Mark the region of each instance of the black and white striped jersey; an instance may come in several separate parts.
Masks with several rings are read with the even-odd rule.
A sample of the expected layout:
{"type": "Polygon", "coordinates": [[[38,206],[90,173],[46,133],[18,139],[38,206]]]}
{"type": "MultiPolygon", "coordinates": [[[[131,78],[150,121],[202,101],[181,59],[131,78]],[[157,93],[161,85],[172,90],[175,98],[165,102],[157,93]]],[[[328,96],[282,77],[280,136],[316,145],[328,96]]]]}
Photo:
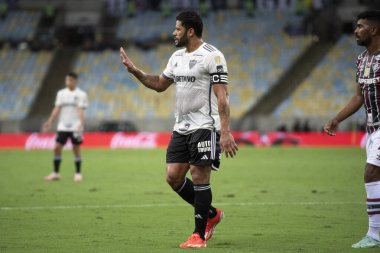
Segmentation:
{"type": "Polygon", "coordinates": [[[212,88],[213,84],[228,84],[228,73],[226,61],[224,55],[213,46],[203,43],[198,49],[191,53],[187,53],[185,48],[174,52],[169,60],[166,68],[163,72],[163,76],[174,81],[176,89],[176,108],[175,112],[176,122],[174,128],[175,131],[181,134],[188,134],[200,129],[220,130],[220,119],[218,111],[217,99],[212,88]]]}

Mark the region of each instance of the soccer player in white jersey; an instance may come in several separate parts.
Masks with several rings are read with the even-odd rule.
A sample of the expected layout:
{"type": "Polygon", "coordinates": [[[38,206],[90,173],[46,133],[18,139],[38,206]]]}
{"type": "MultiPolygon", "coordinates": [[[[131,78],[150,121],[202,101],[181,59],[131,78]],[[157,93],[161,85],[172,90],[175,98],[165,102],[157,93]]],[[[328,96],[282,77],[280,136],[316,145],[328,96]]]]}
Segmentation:
{"type": "Polygon", "coordinates": [[[59,114],[59,119],[57,129],[56,143],[54,149],[54,171],[43,179],[47,181],[54,181],[60,179],[59,172],[62,150],[68,139],[70,139],[73,146],[73,150],[75,157],[75,162],[76,172],[74,175],[74,181],[78,182],[82,181],[81,166],[81,161],[80,146],[82,142],[82,135],[84,127],[84,111],[88,105],[87,93],[77,87],[77,74],[73,73],[67,73],[65,80],[66,88],[58,91],[56,98],[55,105],[48,120],[44,124],[43,129],[45,132],[50,130],[52,124],[59,114]]]}
{"type": "Polygon", "coordinates": [[[366,50],[358,56],[357,60],[356,83],[356,93],[342,110],[331,120],[324,126],[324,131],[328,134],[334,136],[334,131],[340,122],[346,119],[354,113],[364,104],[367,116],[367,138],[366,149],[367,157],[364,176],[367,199],[367,209],[369,224],[369,228],[367,234],[358,242],[352,245],[353,248],[365,248],[380,247],[380,240],[379,236],[380,226],[380,108],[380,26],[380,11],[366,11],[357,15],[357,20],[355,33],[357,44],[366,48],[366,50]]]}
{"type": "Polygon", "coordinates": [[[120,50],[120,57],[127,70],[132,74],[145,86],[158,92],[164,92],[171,84],[175,84],[176,98],[175,125],[166,155],[166,179],[168,184],[187,202],[194,207],[195,230],[185,243],[180,244],[180,248],[201,248],[206,247],[206,241],[212,237],[215,228],[225,214],[211,205],[212,197],[210,182],[211,170],[218,170],[219,166],[221,153],[225,153],[226,157],[234,157],[238,148],[230,131],[230,114],[227,85],[228,81],[228,74],[226,61],[223,54],[213,46],[206,43],[202,40],[203,23],[199,15],[191,11],[180,12],[176,19],[175,29],[173,33],[175,46],[182,48],[172,54],[166,68],[161,75],[153,75],[147,74],[135,66],[121,47],[120,50]],[[189,170],[193,180],[185,177],[189,170]]]}

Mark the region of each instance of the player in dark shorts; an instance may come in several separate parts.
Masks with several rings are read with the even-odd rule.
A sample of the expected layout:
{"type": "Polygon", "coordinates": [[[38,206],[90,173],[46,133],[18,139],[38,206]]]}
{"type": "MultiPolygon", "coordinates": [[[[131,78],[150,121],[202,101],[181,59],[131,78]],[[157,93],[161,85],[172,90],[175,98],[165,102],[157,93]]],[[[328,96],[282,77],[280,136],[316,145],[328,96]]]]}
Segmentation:
{"type": "Polygon", "coordinates": [[[365,11],[357,16],[357,20],[355,32],[357,44],[366,48],[366,50],[358,56],[357,61],[356,84],[356,93],[342,110],[331,120],[324,126],[324,131],[328,134],[334,136],[334,131],[337,127],[339,123],[347,118],[357,111],[363,104],[366,112],[367,130],[368,134],[366,148],[367,157],[364,176],[367,199],[367,210],[369,221],[369,228],[367,233],[359,242],[352,245],[353,248],[365,248],[380,247],[380,240],[379,236],[380,226],[380,133],[379,129],[380,125],[380,11],[365,11]]]}
{"type": "Polygon", "coordinates": [[[87,94],[82,90],[77,87],[77,75],[74,73],[68,73],[65,80],[66,88],[58,91],[54,107],[49,118],[44,125],[44,130],[45,132],[49,130],[54,120],[59,116],[57,129],[58,129],[54,151],[54,171],[43,179],[47,181],[56,181],[60,179],[59,171],[60,167],[62,150],[69,138],[73,146],[73,150],[75,157],[75,162],[76,172],[74,175],[74,182],[80,182],[83,178],[81,172],[81,162],[80,145],[82,142],[82,135],[84,123],[84,111],[88,104],[87,94]]]}
{"type": "Polygon", "coordinates": [[[128,57],[121,47],[120,52],[121,59],[127,70],[131,73],[145,86],[158,92],[164,92],[170,85],[175,84],[176,92],[176,120],[173,132],[167,151],[166,162],[167,162],[166,177],[168,184],[187,202],[194,207],[195,227],[194,231],[187,241],[179,245],[182,248],[201,248],[206,247],[206,241],[212,237],[215,227],[225,215],[220,209],[211,206],[212,198],[210,182],[211,170],[218,170],[221,152],[225,153],[227,157],[235,157],[237,147],[229,127],[230,115],[227,86],[228,82],[228,76],[227,65],[223,54],[212,45],[203,42],[202,38],[203,22],[197,13],[190,11],[180,13],[177,17],[173,34],[176,47],[183,48],[174,52],[168,62],[167,66],[161,75],[150,75],[137,68],[128,57]],[[185,176],[190,171],[192,180],[185,176]]]}

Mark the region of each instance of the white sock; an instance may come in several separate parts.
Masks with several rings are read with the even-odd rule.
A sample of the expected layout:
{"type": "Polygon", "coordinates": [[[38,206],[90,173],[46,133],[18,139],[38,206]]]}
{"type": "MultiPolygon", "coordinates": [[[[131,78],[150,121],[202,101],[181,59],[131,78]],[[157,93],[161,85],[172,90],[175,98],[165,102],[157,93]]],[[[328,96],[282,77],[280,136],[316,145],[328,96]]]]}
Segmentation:
{"type": "Polygon", "coordinates": [[[369,219],[369,229],[367,235],[379,241],[380,241],[379,233],[380,229],[380,181],[375,182],[367,183],[365,185],[367,196],[367,211],[369,219]]]}

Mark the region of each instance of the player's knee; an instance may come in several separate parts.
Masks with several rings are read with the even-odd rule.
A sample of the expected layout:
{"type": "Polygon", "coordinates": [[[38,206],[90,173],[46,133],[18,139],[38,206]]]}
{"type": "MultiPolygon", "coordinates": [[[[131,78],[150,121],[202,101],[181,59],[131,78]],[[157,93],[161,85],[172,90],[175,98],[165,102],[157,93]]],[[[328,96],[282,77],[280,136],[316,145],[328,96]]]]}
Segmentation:
{"type": "Polygon", "coordinates": [[[172,189],[178,189],[183,182],[183,178],[178,178],[178,177],[173,175],[167,174],[166,177],[166,182],[170,185],[172,189]]]}
{"type": "Polygon", "coordinates": [[[54,148],[55,155],[56,154],[60,154],[62,150],[62,147],[60,145],[56,145],[54,148]]]}
{"type": "Polygon", "coordinates": [[[380,181],[380,167],[371,164],[367,164],[365,171],[364,177],[365,183],[369,183],[373,182],[380,181]]]}

